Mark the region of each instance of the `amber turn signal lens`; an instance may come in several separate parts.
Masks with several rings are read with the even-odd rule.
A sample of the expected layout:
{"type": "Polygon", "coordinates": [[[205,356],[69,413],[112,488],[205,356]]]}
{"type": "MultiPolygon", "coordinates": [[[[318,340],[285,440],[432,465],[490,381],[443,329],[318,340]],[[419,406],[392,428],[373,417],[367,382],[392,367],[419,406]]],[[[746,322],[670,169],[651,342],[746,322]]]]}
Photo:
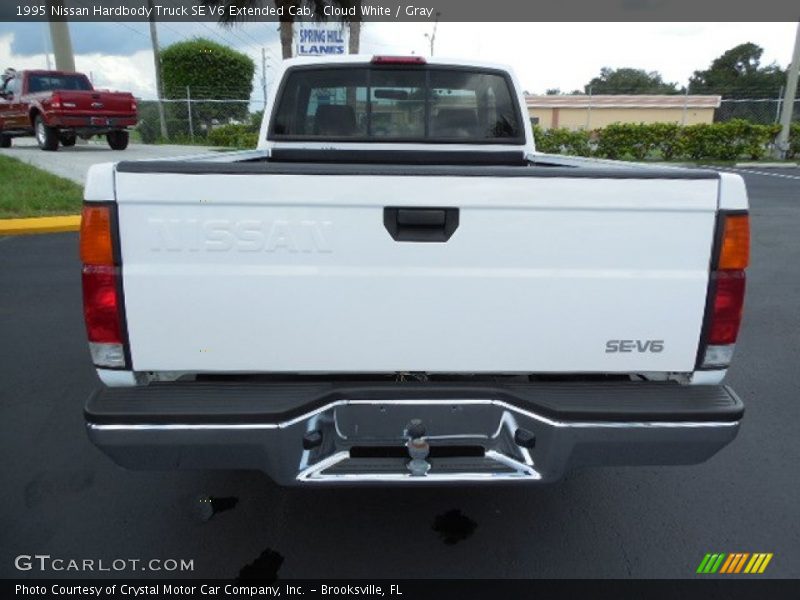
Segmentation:
{"type": "Polygon", "coordinates": [[[80,255],[82,263],[90,265],[114,265],[111,224],[111,212],[109,206],[95,206],[87,205],[83,207],[80,234],[80,255]]]}
{"type": "Polygon", "coordinates": [[[748,266],[749,260],[750,238],[749,215],[729,215],[725,217],[722,244],[718,268],[724,270],[733,270],[744,269],[748,266]]]}

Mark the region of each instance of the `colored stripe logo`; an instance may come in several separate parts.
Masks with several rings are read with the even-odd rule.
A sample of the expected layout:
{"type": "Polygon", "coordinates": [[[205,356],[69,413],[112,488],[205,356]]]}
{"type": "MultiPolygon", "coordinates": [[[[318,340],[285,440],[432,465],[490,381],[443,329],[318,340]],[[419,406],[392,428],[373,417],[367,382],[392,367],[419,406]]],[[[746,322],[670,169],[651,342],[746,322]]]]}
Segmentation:
{"type": "Polygon", "coordinates": [[[741,573],[750,574],[759,574],[764,573],[773,556],[773,553],[707,553],[702,560],[696,571],[697,574],[737,574],[741,573]]]}

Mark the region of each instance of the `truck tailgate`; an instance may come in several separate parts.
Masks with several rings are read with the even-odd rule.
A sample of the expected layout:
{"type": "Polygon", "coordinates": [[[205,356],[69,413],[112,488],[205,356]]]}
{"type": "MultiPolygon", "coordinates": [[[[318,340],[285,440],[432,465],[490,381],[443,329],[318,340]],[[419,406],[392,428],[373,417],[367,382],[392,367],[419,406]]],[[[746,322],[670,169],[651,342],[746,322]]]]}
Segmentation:
{"type": "Polygon", "coordinates": [[[246,168],[239,174],[127,171],[122,163],[116,175],[125,310],[133,368],[140,371],[247,372],[684,372],[693,371],[705,307],[719,183],[716,177],[661,178],[536,176],[536,168],[523,169],[532,176],[502,176],[497,170],[455,169],[433,176],[389,169],[383,173],[314,169],[278,173],[246,168]],[[458,226],[448,241],[396,241],[385,225],[385,208],[458,208],[458,226]],[[607,352],[609,342],[628,341],[623,352],[607,352]]]}
{"type": "Polygon", "coordinates": [[[92,116],[96,117],[126,115],[136,113],[132,108],[133,96],[128,93],[119,93],[100,91],[66,90],[58,90],[58,94],[64,111],[73,116],[92,116]]]}

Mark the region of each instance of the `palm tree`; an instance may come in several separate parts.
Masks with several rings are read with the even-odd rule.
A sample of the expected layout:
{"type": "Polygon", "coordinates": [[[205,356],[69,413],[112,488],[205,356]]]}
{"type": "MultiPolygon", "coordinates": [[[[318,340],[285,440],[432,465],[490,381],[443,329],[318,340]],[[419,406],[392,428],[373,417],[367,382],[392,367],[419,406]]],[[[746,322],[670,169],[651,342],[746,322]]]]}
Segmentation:
{"type": "MultiPolygon", "coordinates": [[[[330,3],[323,0],[272,0],[277,9],[283,7],[283,14],[279,18],[280,39],[283,59],[291,58],[293,54],[293,28],[294,18],[290,13],[292,8],[297,8],[304,4],[312,8],[315,20],[322,21],[326,19],[323,10],[326,5],[332,5],[344,8],[356,8],[356,14],[348,23],[350,33],[348,50],[351,54],[358,53],[360,45],[361,15],[361,0],[334,0],[330,3]]],[[[233,6],[241,8],[263,7],[270,0],[201,0],[205,6],[233,6]]],[[[250,19],[246,17],[240,18],[230,16],[227,9],[219,19],[219,23],[224,26],[232,26],[250,19]]]]}
{"type": "MultiPolygon", "coordinates": [[[[276,7],[284,6],[283,15],[279,18],[280,28],[280,38],[282,53],[282,59],[291,58],[293,54],[293,24],[294,20],[293,16],[289,14],[290,8],[299,6],[300,0],[275,0],[276,7]]],[[[252,3],[258,3],[260,0],[252,0],[252,3]]]]}
{"type": "Polygon", "coordinates": [[[360,50],[361,17],[361,0],[354,0],[352,4],[356,7],[355,16],[348,22],[349,32],[349,47],[348,49],[350,54],[358,54],[360,50]]]}

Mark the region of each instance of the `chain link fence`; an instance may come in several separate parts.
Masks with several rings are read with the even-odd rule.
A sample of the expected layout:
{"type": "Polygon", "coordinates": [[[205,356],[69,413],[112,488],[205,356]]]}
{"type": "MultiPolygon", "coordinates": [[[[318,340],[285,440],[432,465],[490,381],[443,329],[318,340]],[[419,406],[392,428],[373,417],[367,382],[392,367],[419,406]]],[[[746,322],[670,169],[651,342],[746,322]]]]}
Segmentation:
{"type": "MultiPolygon", "coordinates": [[[[249,99],[219,98],[225,91],[187,88],[183,97],[174,97],[162,100],[165,115],[167,135],[162,135],[157,100],[139,100],[139,122],[135,134],[142,143],[188,143],[214,145],[220,139],[228,139],[229,136],[211,135],[216,130],[230,130],[242,139],[241,135],[246,134],[249,141],[258,132],[263,112],[263,103],[249,99]]],[[[718,107],[709,112],[708,119],[718,123],[739,119],[761,125],[779,124],[783,101],[776,91],[772,97],[752,98],[722,98],[718,107]]],[[[585,112],[585,119],[578,118],[578,129],[592,129],[605,105],[593,100],[592,95],[580,95],[580,110],[585,112]]],[[[622,110],[615,114],[615,120],[624,123],[640,123],[643,119],[643,114],[632,101],[630,111],[622,110]]],[[[800,98],[794,101],[793,121],[800,122],[800,98]]],[[[681,123],[674,110],[671,114],[664,113],[663,117],[655,119],[681,123]]],[[[575,128],[565,123],[561,127],[575,128]]],[[[671,96],[676,102],[680,96],[671,96]]],[[[636,97],[627,93],[626,98],[636,97]]]]}
{"type": "Polygon", "coordinates": [[[251,99],[234,99],[193,97],[192,90],[187,90],[186,98],[166,98],[161,101],[165,117],[166,135],[162,132],[157,100],[139,100],[138,105],[139,122],[135,130],[141,142],[146,144],[167,142],[205,144],[209,143],[209,136],[216,129],[230,125],[242,126],[255,132],[260,125],[262,111],[251,112],[251,99]]]}
{"type": "MultiPolygon", "coordinates": [[[[714,112],[714,122],[723,122],[735,119],[743,119],[758,124],[767,125],[779,123],[783,102],[782,98],[765,98],[761,99],[722,99],[719,107],[714,112]]],[[[800,99],[794,101],[793,114],[793,121],[800,121],[800,99]]]]}

